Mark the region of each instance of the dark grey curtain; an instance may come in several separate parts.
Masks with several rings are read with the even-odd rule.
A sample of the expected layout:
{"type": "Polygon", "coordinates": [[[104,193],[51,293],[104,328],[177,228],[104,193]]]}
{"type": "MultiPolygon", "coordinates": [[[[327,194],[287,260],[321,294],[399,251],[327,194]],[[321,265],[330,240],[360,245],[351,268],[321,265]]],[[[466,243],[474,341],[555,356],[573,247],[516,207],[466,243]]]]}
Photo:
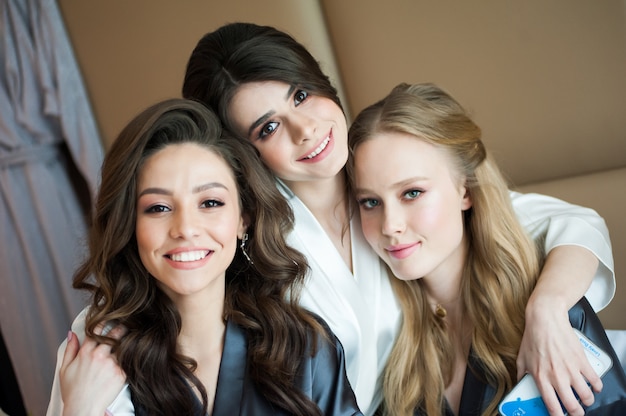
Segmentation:
{"type": "Polygon", "coordinates": [[[0,0],[0,265],[0,326],[28,412],[34,415],[45,415],[54,372],[57,347],[67,333],[73,318],[85,305],[84,294],[71,289],[71,276],[85,253],[86,218],[95,191],[103,153],[97,129],[58,6],[54,0],[0,0]]]}

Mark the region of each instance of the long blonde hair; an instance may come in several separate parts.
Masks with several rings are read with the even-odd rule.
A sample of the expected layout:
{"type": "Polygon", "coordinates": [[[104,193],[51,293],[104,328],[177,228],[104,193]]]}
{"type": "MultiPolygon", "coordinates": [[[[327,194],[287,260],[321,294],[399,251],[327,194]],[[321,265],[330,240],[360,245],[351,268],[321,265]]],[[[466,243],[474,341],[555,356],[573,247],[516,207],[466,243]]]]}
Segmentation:
{"type": "MultiPolygon", "coordinates": [[[[484,381],[497,390],[484,415],[497,414],[497,403],[516,381],[516,359],[524,328],[525,306],[536,282],[540,266],[537,248],[521,226],[513,211],[506,181],[487,152],[481,140],[481,131],[460,104],[444,91],[432,84],[400,84],[385,98],[362,111],[351,126],[349,133],[350,156],[348,163],[349,178],[354,179],[354,152],[360,144],[384,132],[407,133],[445,150],[450,156],[471,197],[472,207],[465,212],[465,229],[469,249],[463,273],[461,293],[465,313],[472,324],[471,353],[480,365],[476,374],[484,374],[484,381]]],[[[385,411],[395,416],[412,415],[416,407],[428,415],[442,414],[444,406],[444,390],[451,380],[454,361],[454,351],[444,321],[435,316],[427,303],[421,280],[403,281],[394,278],[392,282],[403,310],[403,324],[384,373],[385,411]]]]}

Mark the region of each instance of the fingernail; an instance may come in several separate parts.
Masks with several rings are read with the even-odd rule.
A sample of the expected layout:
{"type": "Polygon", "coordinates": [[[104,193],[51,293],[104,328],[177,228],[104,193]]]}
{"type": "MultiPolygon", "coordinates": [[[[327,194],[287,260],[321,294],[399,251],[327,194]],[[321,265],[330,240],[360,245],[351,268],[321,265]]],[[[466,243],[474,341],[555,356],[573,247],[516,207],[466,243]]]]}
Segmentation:
{"type": "Polygon", "coordinates": [[[73,332],[70,330],[69,329],[67,337],[67,341],[70,342],[72,340],[73,336],[73,332]]]}
{"type": "Polygon", "coordinates": [[[107,408],[105,411],[105,416],[114,416],[112,412],[110,412],[107,408]]]}

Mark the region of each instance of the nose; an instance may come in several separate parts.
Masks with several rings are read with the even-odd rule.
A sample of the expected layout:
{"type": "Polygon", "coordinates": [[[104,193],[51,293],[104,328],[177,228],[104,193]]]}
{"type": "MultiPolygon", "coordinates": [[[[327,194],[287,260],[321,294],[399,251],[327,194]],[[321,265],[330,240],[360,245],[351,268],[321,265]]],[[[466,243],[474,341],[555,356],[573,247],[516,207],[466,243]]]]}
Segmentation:
{"type": "Polygon", "coordinates": [[[406,227],[406,222],[403,214],[401,209],[393,204],[385,204],[383,210],[382,227],[382,231],[383,235],[387,236],[391,236],[403,233],[406,227]]]}
{"type": "Polygon", "coordinates": [[[199,234],[199,227],[195,217],[194,213],[183,210],[176,210],[173,214],[170,230],[170,237],[176,239],[183,239],[188,240],[198,236],[199,234]]]}
{"type": "Polygon", "coordinates": [[[290,121],[291,127],[291,137],[294,144],[299,144],[312,139],[316,138],[315,133],[316,135],[317,124],[316,120],[312,117],[304,112],[299,112],[293,115],[290,121]]]}

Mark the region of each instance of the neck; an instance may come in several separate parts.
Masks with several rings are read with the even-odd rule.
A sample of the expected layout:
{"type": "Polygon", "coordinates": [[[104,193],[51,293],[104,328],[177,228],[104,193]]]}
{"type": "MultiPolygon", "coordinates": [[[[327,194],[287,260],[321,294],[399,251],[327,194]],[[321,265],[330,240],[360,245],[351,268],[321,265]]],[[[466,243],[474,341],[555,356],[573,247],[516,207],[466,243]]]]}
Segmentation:
{"type": "Polygon", "coordinates": [[[423,283],[426,290],[427,300],[433,311],[439,316],[446,319],[450,323],[461,323],[465,314],[462,296],[462,282],[467,256],[467,245],[464,237],[462,241],[459,249],[434,271],[428,275],[423,277],[423,283]]]}
{"type": "Polygon", "coordinates": [[[307,207],[320,222],[330,217],[341,217],[342,221],[347,221],[346,216],[347,209],[346,186],[344,171],[342,169],[338,174],[330,178],[307,181],[295,182],[283,181],[291,190],[307,207]]]}
{"type": "Polygon", "coordinates": [[[449,321],[464,314],[463,305],[463,301],[461,291],[461,274],[453,276],[448,275],[448,281],[444,281],[440,279],[436,280],[436,284],[428,283],[426,279],[424,280],[426,291],[426,295],[427,301],[433,311],[441,318],[445,318],[449,321]]]}
{"type": "Polygon", "coordinates": [[[208,296],[198,296],[192,299],[186,299],[182,302],[176,302],[177,307],[181,316],[182,324],[181,331],[178,337],[178,344],[182,353],[188,356],[195,357],[202,355],[204,351],[220,348],[223,343],[223,337],[225,332],[224,309],[224,293],[208,296]]]}
{"type": "Polygon", "coordinates": [[[349,269],[353,271],[351,248],[352,244],[350,235],[347,231],[349,227],[350,215],[346,192],[344,172],[343,171],[328,179],[305,182],[285,182],[309,210],[322,227],[349,269]]]}

